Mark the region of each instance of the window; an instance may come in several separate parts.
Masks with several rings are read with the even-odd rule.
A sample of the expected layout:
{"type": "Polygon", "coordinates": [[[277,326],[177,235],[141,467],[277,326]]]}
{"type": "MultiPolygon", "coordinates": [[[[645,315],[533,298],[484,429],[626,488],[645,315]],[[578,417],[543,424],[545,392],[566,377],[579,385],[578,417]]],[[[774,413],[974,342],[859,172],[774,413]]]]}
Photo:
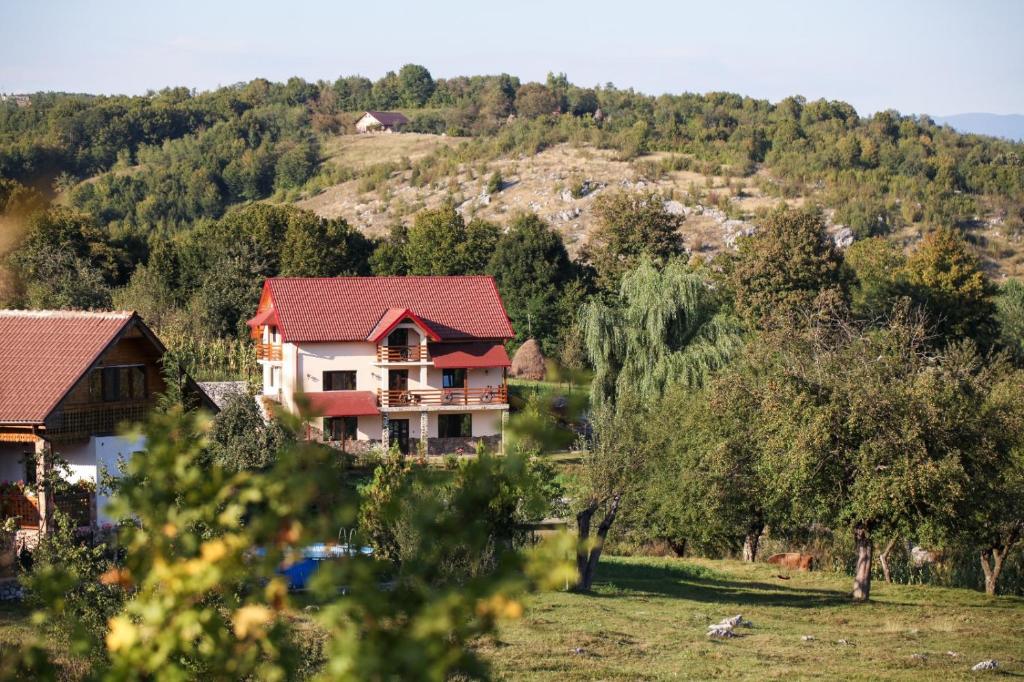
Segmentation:
{"type": "Polygon", "coordinates": [[[280,336],[278,328],[275,326],[269,326],[268,331],[268,339],[270,343],[280,343],[280,336]]]}
{"type": "Polygon", "coordinates": [[[440,414],[438,417],[438,436],[444,438],[471,437],[471,414],[440,414]]]}
{"type": "Polygon", "coordinates": [[[269,381],[269,387],[273,388],[276,387],[281,388],[281,373],[282,369],[280,366],[276,366],[272,365],[270,368],[269,381]]]}
{"type": "Polygon", "coordinates": [[[146,378],[146,371],[143,365],[104,367],[93,370],[90,376],[89,390],[91,399],[96,401],[113,402],[144,399],[147,395],[146,378]]]}
{"type": "Polygon", "coordinates": [[[466,385],[466,369],[462,368],[442,369],[442,388],[464,388],[466,385]]]}
{"type": "Polygon", "coordinates": [[[409,330],[405,327],[400,329],[396,329],[389,334],[388,339],[388,346],[405,346],[409,345],[409,330]]]}
{"type": "Polygon", "coordinates": [[[356,371],[344,370],[346,371],[327,371],[323,372],[323,391],[350,390],[356,390],[356,371]]]}
{"type": "Polygon", "coordinates": [[[326,440],[343,442],[347,440],[353,440],[357,438],[357,418],[354,416],[345,416],[343,417],[332,417],[324,418],[324,435],[326,440]]]}

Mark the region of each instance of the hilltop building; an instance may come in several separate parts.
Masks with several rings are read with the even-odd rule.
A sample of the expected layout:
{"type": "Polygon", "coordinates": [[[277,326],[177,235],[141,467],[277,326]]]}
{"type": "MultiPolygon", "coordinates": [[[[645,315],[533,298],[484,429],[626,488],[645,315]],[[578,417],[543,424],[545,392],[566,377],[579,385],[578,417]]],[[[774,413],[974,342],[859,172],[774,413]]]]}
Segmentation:
{"type": "Polygon", "coordinates": [[[401,113],[393,112],[366,111],[355,123],[356,130],[360,133],[375,132],[397,132],[410,121],[401,113]]]}

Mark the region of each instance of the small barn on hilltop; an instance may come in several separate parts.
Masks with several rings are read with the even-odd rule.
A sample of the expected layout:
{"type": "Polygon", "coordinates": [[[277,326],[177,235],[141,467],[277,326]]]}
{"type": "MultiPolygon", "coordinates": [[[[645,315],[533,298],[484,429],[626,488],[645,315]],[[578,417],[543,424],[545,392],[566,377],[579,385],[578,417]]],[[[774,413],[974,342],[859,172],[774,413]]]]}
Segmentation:
{"type": "Polygon", "coordinates": [[[515,377],[533,380],[544,380],[546,372],[546,363],[538,342],[534,339],[529,339],[521,345],[514,355],[511,364],[510,374],[515,377]]]}
{"type": "Polygon", "coordinates": [[[408,119],[402,113],[394,112],[366,111],[355,123],[356,130],[360,133],[375,132],[398,132],[405,125],[409,123],[408,119]]]}

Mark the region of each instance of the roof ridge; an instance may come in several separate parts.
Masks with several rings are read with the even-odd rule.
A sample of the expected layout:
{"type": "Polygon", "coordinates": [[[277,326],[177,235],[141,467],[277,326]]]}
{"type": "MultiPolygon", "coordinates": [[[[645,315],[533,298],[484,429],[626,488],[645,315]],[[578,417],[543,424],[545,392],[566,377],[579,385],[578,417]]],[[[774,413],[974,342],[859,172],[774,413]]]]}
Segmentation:
{"type": "Polygon", "coordinates": [[[344,280],[376,280],[391,279],[400,280],[423,279],[494,279],[492,275],[484,274],[474,274],[470,275],[372,275],[368,276],[352,275],[329,276],[323,277],[281,276],[270,277],[267,281],[321,281],[344,280]]]}
{"type": "Polygon", "coordinates": [[[0,309],[0,316],[14,317],[67,318],[126,319],[134,315],[134,311],[123,310],[117,311],[56,310],[50,309],[40,310],[32,309],[0,309]]]}

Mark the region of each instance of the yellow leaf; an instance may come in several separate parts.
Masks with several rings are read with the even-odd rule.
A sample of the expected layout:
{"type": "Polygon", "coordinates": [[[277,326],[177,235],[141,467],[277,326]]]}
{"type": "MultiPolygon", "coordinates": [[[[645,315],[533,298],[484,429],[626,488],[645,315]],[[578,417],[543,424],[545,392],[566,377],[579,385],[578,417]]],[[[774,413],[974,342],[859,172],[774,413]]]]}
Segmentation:
{"type": "Polygon", "coordinates": [[[108,620],[108,632],[106,636],[106,644],[109,651],[116,651],[129,648],[136,642],[138,637],[136,628],[126,616],[118,616],[108,620]]]}
{"type": "Polygon", "coordinates": [[[244,639],[252,635],[256,636],[262,633],[263,626],[270,622],[273,616],[271,610],[265,606],[261,605],[246,605],[237,610],[234,615],[234,633],[239,639],[244,639]]]}
{"type": "Polygon", "coordinates": [[[225,542],[220,539],[215,539],[203,543],[200,549],[202,559],[209,562],[216,562],[225,557],[228,552],[228,548],[225,542]]]}

